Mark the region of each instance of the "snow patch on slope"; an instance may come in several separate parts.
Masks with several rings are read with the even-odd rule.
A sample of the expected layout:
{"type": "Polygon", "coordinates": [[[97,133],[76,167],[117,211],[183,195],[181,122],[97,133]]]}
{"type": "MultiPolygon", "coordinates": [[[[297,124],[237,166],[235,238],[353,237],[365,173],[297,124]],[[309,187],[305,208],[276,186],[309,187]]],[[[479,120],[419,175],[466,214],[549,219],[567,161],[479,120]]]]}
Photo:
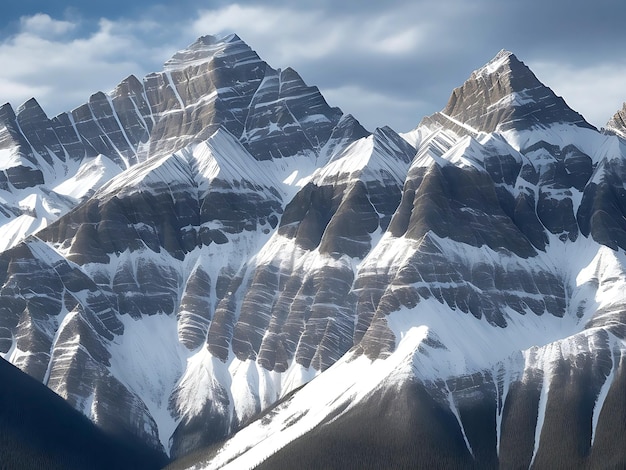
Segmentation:
{"type": "Polygon", "coordinates": [[[165,449],[169,449],[169,439],[177,424],[168,410],[169,399],[171,392],[183,373],[187,350],[178,342],[175,316],[156,314],[138,319],[134,319],[128,315],[121,315],[120,319],[124,325],[124,334],[115,338],[108,348],[111,354],[110,365],[110,372],[133,392],[142,399],[158,426],[161,443],[165,449]]]}
{"type": "Polygon", "coordinates": [[[385,175],[390,175],[400,183],[404,182],[409,163],[401,158],[405,151],[397,145],[389,134],[394,132],[388,129],[377,129],[373,134],[355,141],[344,150],[331,158],[327,164],[316,172],[311,179],[319,186],[327,184],[332,184],[339,178],[350,181],[359,180],[363,182],[380,180],[385,175]]]}
{"type": "Polygon", "coordinates": [[[233,436],[210,462],[192,467],[198,469],[238,469],[253,468],[284,446],[312,429],[338,409],[347,406],[344,410],[349,410],[394,374],[406,375],[407,366],[410,370],[412,353],[425,336],[425,328],[412,331],[411,339],[404,342],[403,346],[386,359],[372,362],[363,355],[355,359],[349,354],[340,359],[336,364],[314,379],[289,399],[274,410],[272,420],[268,421],[261,419],[254,422],[233,436]]]}
{"type": "Polygon", "coordinates": [[[510,57],[512,53],[502,48],[494,58],[485,65],[479,69],[474,72],[473,75],[479,76],[483,77],[494,73],[504,66],[510,61],[510,57]]]}
{"type": "Polygon", "coordinates": [[[105,183],[121,172],[121,168],[107,157],[99,154],[97,157],[83,161],[75,174],[54,187],[54,191],[58,193],[72,198],[78,201],[89,194],[92,191],[96,190],[105,183]]]}
{"type": "Polygon", "coordinates": [[[272,162],[258,162],[231,133],[223,129],[218,129],[209,139],[196,145],[192,151],[189,147],[180,153],[190,160],[197,170],[196,180],[200,193],[200,197],[204,197],[209,188],[209,183],[216,178],[227,181],[247,181],[259,187],[274,188],[281,188],[280,180],[274,175],[272,162]]]}
{"type": "Polygon", "coordinates": [[[569,145],[573,145],[583,152],[591,157],[595,164],[601,159],[602,153],[600,149],[604,147],[606,141],[618,137],[604,135],[598,132],[594,129],[582,128],[572,124],[562,123],[556,123],[546,127],[536,127],[526,130],[514,130],[514,129],[498,132],[515,150],[522,151],[541,141],[563,148],[569,145]]]}

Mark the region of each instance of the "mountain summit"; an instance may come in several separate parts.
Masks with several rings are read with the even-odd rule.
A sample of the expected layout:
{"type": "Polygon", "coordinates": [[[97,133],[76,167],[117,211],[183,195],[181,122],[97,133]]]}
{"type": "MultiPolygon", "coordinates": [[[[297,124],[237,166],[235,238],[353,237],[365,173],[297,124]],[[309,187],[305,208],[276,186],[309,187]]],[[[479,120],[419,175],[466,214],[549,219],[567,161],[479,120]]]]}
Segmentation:
{"type": "MultiPolygon", "coordinates": [[[[221,56],[230,55],[244,51],[251,52],[249,47],[235,34],[231,34],[220,38],[216,36],[208,35],[199,38],[185,49],[176,52],[170,59],[165,62],[164,67],[167,70],[172,70],[179,69],[208,62],[216,56],[221,56]]],[[[255,55],[252,51],[252,55],[255,55]]]]}
{"type": "Polygon", "coordinates": [[[623,315],[626,298],[626,191],[626,142],[617,135],[602,134],[573,111],[511,53],[503,51],[454,91],[447,107],[404,136],[387,127],[368,132],[355,118],[328,104],[316,87],[307,85],[293,69],[274,70],[235,34],[221,38],[204,36],[144,79],[129,77],[110,93],[97,93],[77,109],[49,120],[33,100],[14,113],[9,105],[2,108],[0,185],[2,228],[13,236],[0,253],[0,355],[51,389],[110,434],[136,437],[157,459],[168,454],[174,468],[335,468],[339,467],[576,468],[626,465],[625,411],[626,344],[623,315]]]}
{"type": "Polygon", "coordinates": [[[626,102],[622,107],[609,121],[606,126],[607,130],[613,132],[622,137],[626,139],[626,102]]]}
{"type": "Polygon", "coordinates": [[[484,66],[473,72],[464,84],[454,90],[446,106],[442,111],[440,118],[449,118],[462,123],[477,131],[485,132],[504,131],[511,129],[520,130],[544,127],[558,123],[564,123],[587,128],[594,128],[581,115],[569,108],[563,99],[557,96],[537,79],[531,70],[512,53],[502,49],[495,57],[484,66]]]}
{"type": "MultiPolygon", "coordinates": [[[[300,156],[313,160],[324,157],[324,145],[333,146],[343,139],[341,135],[330,136],[343,116],[341,110],[329,106],[316,88],[307,86],[293,69],[273,70],[235,34],[221,38],[206,35],[172,57],[161,72],[148,74],[142,81],[131,75],[109,93],[95,92],[88,101],[74,110],[49,119],[35,100],[28,101],[15,113],[9,104],[0,108],[0,123],[4,126],[0,136],[0,149],[5,157],[0,169],[0,249],[11,247],[27,235],[44,227],[88,197],[112,176],[150,158],[170,155],[188,145],[207,139],[220,128],[235,136],[255,159],[262,160],[292,156],[295,150],[300,156]]],[[[350,129],[344,124],[341,129],[360,137],[369,133],[354,119],[349,119],[350,129]]]]}

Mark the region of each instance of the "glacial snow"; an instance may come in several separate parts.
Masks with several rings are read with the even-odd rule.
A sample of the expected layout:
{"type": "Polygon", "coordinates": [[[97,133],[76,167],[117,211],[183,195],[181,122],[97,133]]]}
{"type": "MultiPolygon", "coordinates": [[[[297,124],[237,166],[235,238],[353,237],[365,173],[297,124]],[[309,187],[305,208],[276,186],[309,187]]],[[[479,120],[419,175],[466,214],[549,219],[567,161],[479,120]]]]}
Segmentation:
{"type": "MultiPolygon", "coordinates": [[[[563,242],[550,233],[547,249],[526,260],[484,247],[473,247],[428,234],[441,251],[470,265],[487,262],[513,270],[552,272],[567,285],[568,303],[564,317],[506,311],[506,328],[452,309],[433,298],[422,300],[416,308],[400,308],[385,319],[396,339],[395,349],[387,358],[374,360],[348,353],[322,374],[294,363],[282,374],[264,369],[256,361],[236,359],[232,351],[224,363],[202,347],[190,352],[180,342],[176,316],[157,312],[140,320],[121,314],[125,332],[107,344],[111,357],[110,372],[143,401],[159,427],[159,438],[165,449],[169,449],[169,439],[181,418],[198,415],[207,402],[222,403],[216,397],[217,389],[226,389],[229,405],[220,411],[226,417],[250,417],[304,384],[303,388],[275,409],[271,420],[257,420],[233,436],[207,468],[251,468],[288,443],[312,429],[345,404],[348,411],[378,387],[391,385],[412,376],[424,381],[457,377],[480,371],[506,371],[496,375],[500,406],[506,399],[510,383],[534,368],[544,371],[533,457],[539,448],[551,376],[555,362],[565,354],[574,357],[582,351],[580,344],[593,342],[595,331],[614,321],[609,308],[623,301],[626,281],[624,251],[613,251],[581,236],[574,242],[563,242]],[[424,354],[419,350],[432,336],[446,347],[424,354]],[[177,393],[177,402],[171,407],[173,390],[177,393]],[[587,328],[591,321],[603,325],[587,328]]],[[[18,193],[18,206],[25,212],[0,228],[1,251],[65,213],[74,203],[103,185],[99,197],[128,194],[140,190],[149,191],[153,182],[190,185],[203,197],[216,179],[232,182],[247,181],[257,192],[278,193],[285,205],[307,181],[319,185],[358,180],[378,180],[384,171],[401,184],[410,169],[438,164],[483,169],[485,149],[508,155],[539,170],[547,163],[545,154],[525,151],[540,141],[562,147],[572,144],[590,156],[597,169],[591,181],[602,179],[602,163],[626,155],[625,141],[564,123],[525,131],[514,130],[486,135],[454,118],[441,114],[442,118],[472,134],[464,138],[447,129],[418,128],[402,137],[418,150],[412,163],[395,159],[375,141],[384,137],[382,130],[327,155],[306,153],[271,161],[256,161],[234,135],[220,128],[206,140],[185,146],[172,154],[159,155],[122,173],[117,165],[102,155],[83,161],[78,168],[44,166],[46,180],[58,197],[38,190],[18,193]]],[[[421,242],[377,231],[372,238],[372,249],[364,260],[330,257],[315,249],[305,253],[292,240],[269,230],[264,234],[227,234],[228,244],[194,249],[182,263],[166,254],[140,250],[132,260],[129,251],[112,256],[109,265],[83,267],[87,273],[110,270],[109,279],[123,262],[134,263],[136,276],[138,259],[173,268],[184,280],[198,263],[205,267],[210,278],[216,280],[222,267],[249,276],[255,267],[276,262],[292,271],[314,272],[325,266],[350,265],[357,275],[363,270],[387,268],[391,273],[419,248],[421,242]]],[[[181,53],[167,63],[164,75],[180,107],[165,112],[178,113],[214,100],[217,89],[197,102],[185,105],[171,75],[182,68],[206,62],[208,56],[222,56],[227,43],[242,42],[234,35],[219,42],[207,37],[194,50],[181,53]]],[[[593,411],[592,438],[616,368],[616,360],[603,385],[593,411]]],[[[523,91],[502,97],[493,107],[528,104],[529,97],[523,91]]],[[[504,65],[510,53],[503,52],[475,74],[492,74],[504,65]]],[[[17,164],[14,150],[1,150],[0,167],[17,164]]],[[[514,197],[524,190],[535,193],[537,186],[520,180],[510,190],[514,197]]],[[[615,359],[626,351],[623,340],[610,336],[615,359]]],[[[583,196],[552,190],[551,198],[572,197],[576,211],[583,196]]],[[[452,393],[448,389],[448,400],[471,451],[452,393]]],[[[7,356],[15,360],[28,353],[15,348],[15,342],[7,356]]],[[[498,439],[500,443],[502,405],[496,418],[498,439]]],[[[93,396],[85,398],[85,412],[92,406],[93,396]]],[[[318,114],[302,122],[324,121],[318,114]]],[[[270,123],[269,132],[279,132],[278,124],[270,123]]],[[[59,319],[61,330],[71,314],[59,319]]],[[[216,299],[214,283],[209,297],[216,299]]]]}
{"type": "MultiPolygon", "coordinates": [[[[212,461],[192,467],[198,469],[229,468],[253,468],[288,443],[301,436],[348,403],[344,413],[379,386],[414,377],[427,382],[466,375],[481,370],[506,371],[495,375],[502,384],[496,389],[504,391],[498,403],[504,403],[512,380],[523,380],[527,370],[540,369],[544,374],[535,439],[535,455],[539,445],[553,365],[564,356],[576,355],[585,350],[575,346],[581,337],[593,342],[594,330],[584,329],[599,307],[622,301],[626,277],[624,270],[626,256],[582,237],[576,242],[554,242],[535,259],[505,261],[502,254],[484,248],[469,247],[444,239],[436,240],[444,251],[480,261],[491,258],[496,262],[528,263],[526,269],[555,269],[568,282],[570,297],[567,313],[563,318],[547,315],[538,316],[532,313],[521,315],[511,311],[505,329],[489,324],[484,318],[479,320],[471,315],[453,311],[433,298],[422,300],[416,309],[401,308],[386,319],[396,338],[396,348],[388,358],[371,361],[363,356],[355,357],[350,352],[328,370],[308,383],[292,397],[273,411],[271,420],[255,421],[232,437],[212,461]],[[432,334],[447,347],[430,351],[428,355],[419,353],[419,345],[432,334]],[[590,296],[595,302],[587,302],[590,296]]],[[[363,263],[372,263],[379,253],[387,253],[388,260],[376,259],[384,264],[392,264],[409,249],[402,239],[391,240],[387,234],[363,263]],[[395,250],[382,250],[384,245],[395,246],[395,250]]],[[[597,399],[592,426],[593,433],[613,374],[607,378],[597,399]]],[[[613,347],[617,354],[626,354],[626,343],[613,337],[613,347]]],[[[501,424],[497,424],[497,440],[499,444],[501,424]]],[[[501,407],[496,422],[501,423],[502,413],[501,407]]],[[[452,410],[454,399],[450,396],[452,410]]]]}
{"type": "Polygon", "coordinates": [[[175,316],[161,313],[133,320],[128,314],[120,317],[124,325],[124,334],[114,339],[108,349],[111,354],[109,371],[141,399],[158,425],[159,437],[165,450],[169,450],[169,440],[177,424],[174,418],[168,409],[170,395],[183,373],[188,352],[178,341],[175,316]]]}

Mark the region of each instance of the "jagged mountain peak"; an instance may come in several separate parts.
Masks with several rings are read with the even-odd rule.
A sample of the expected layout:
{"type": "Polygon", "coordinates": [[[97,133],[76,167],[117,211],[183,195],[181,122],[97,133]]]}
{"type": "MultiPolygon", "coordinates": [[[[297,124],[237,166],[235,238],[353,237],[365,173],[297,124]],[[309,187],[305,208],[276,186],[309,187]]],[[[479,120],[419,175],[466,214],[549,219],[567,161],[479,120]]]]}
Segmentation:
{"type": "MultiPolygon", "coordinates": [[[[552,468],[541,454],[564,435],[585,442],[584,453],[614,425],[598,412],[618,394],[623,397],[626,350],[619,320],[623,307],[625,250],[623,140],[595,132],[510,51],[502,50],[454,92],[446,109],[404,138],[386,126],[369,133],[355,118],[330,105],[291,68],[273,69],[237,36],[204,36],[172,57],[163,70],[139,79],[130,75],[109,94],[99,92],[73,111],[48,120],[35,101],[26,102],[15,114],[10,106],[0,107],[0,151],[13,166],[0,167],[0,196],[16,202],[0,209],[16,216],[10,230],[0,231],[0,242],[36,231],[43,210],[50,206],[60,217],[19,245],[0,251],[0,354],[44,383],[104,428],[121,429],[174,458],[225,439],[237,428],[243,437],[215,460],[235,458],[239,448],[267,455],[265,443],[285,445],[291,438],[270,439],[273,432],[326,433],[319,423],[340,423],[367,409],[374,422],[390,414],[380,397],[412,396],[414,414],[393,408],[430,436],[427,423],[445,424],[432,442],[457,442],[464,468],[529,467],[537,454],[537,467],[552,468]],[[587,414],[564,422],[560,404],[587,414]],[[260,442],[244,433],[248,423],[260,442]],[[251,422],[284,398],[271,413],[251,422]]],[[[441,462],[429,451],[414,460],[441,462]]],[[[350,424],[349,430],[382,428],[350,424]]],[[[582,468],[582,457],[566,467],[582,468]]]]}
{"type": "Polygon", "coordinates": [[[548,87],[537,78],[530,68],[521,61],[510,51],[502,50],[485,65],[473,72],[464,84],[454,90],[445,108],[439,113],[426,119],[433,119],[445,127],[454,127],[463,133],[472,132],[488,132],[539,128],[561,123],[586,128],[595,129],[591,124],[587,123],[583,117],[572,109],[548,87]]]}
{"type": "MultiPolygon", "coordinates": [[[[337,126],[343,113],[339,108],[330,107],[316,87],[307,85],[294,69],[275,70],[266,63],[236,34],[222,37],[203,36],[171,58],[162,71],[151,73],[141,79],[131,75],[125,78],[109,93],[95,92],[84,104],[50,119],[34,98],[29,100],[16,110],[8,103],[0,108],[0,150],[6,157],[0,168],[0,190],[10,191],[42,186],[44,195],[59,189],[84,198],[92,194],[112,175],[153,158],[165,158],[191,145],[206,141],[219,128],[227,129],[257,161],[298,156],[307,160],[301,177],[314,171],[310,167],[319,156],[324,158],[365,133],[359,126],[337,126]],[[67,179],[73,182],[96,158],[104,162],[100,173],[91,171],[93,187],[76,190],[63,182],[67,179]],[[110,161],[120,171],[111,171],[110,161]]],[[[38,222],[42,213],[28,212],[28,225],[18,217],[23,213],[20,195],[0,196],[8,201],[16,198],[15,207],[9,202],[6,231],[27,234],[42,226],[38,222]]],[[[80,201],[76,200],[48,215],[46,220],[53,220],[80,201]]],[[[0,238],[17,242],[18,238],[8,235],[0,238]]],[[[296,163],[290,162],[282,166],[291,168],[296,163]]]]}
{"type": "Polygon", "coordinates": [[[497,72],[503,68],[508,66],[509,67],[512,62],[520,62],[517,58],[512,52],[505,49],[501,49],[493,58],[482,67],[473,72],[473,74],[480,75],[488,75],[497,72]]]}
{"type": "Polygon", "coordinates": [[[223,36],[209,35],[204,35],[199,37],[189,48],[199,48],[203,46],[211,46],[219,44],[223,44],[234,43],[242,40],[236,33],[231,33],[223,36]]]}
{"type": "Polygon", "coordinates": [[[608,122],[606,126],[606,130],[610,132],[618,135],[621,137],[626,138],[626,101],[620,110],[617,111],[614,115],[608,122]]]}
{"type": "Polygon", "coordinates": [[[175,53],[164,65],[165,70],[175,70],[202,63],[207,62],[219,55],[224,55],[228,49],[235,48],[238,50],[251,50],[248,45],[235,34],[231,34],[221,37],[210,35],[201,36],[194,42],[186,48],[175,53]]]}
{"type": "Polygon", "coordinates": [[[5,120],[7,117],[11,119],[14,118],[15,114],[12,105],[8,102],[0,106],[0,121],[5,120]]]}
{"type": "Polygon", "coordinates": [[[8,102],[0,106],[0,122],[14,119],[22,113],[33,114],[33,113],[48,119],[48,117],[39,103],[33,96],[15,109],[12,105],[8,102]]]}
{"type": "Polygon", "coordinates": [[[44,111],[41,106],[36,99],[33,97],[21,104],[17,110],[17,114],[20,114],[24,112],[34,112],[38,114],[41,114],[47,117],[44,111]]]}

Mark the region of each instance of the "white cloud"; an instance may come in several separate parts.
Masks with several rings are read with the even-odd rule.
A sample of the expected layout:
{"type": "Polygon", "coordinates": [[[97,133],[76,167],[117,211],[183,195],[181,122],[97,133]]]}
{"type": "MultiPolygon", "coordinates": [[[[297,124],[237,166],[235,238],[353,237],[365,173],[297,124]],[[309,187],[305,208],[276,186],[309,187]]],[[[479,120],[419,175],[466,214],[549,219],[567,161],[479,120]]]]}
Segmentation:
{"type": "Polygon", "coordinates": [[[555,62],[532,63],[528,64],[541,81],[552,89],[557,95],[562,96],[570,107],[584,116],[587,121],[599,128],[604,126],[607,122],[618,110],[626,98],[626,88],[623,83],[626,75],[626,64],[599,64],[587,67],[583,67],[555,62]]]}
{"type": "Polygon", "coordinates": [[[376,51],[377,50],[384,53],[401,55],[414,51],[418,45],[423,41],[425,36],[424,33],[417,28],[411,28],[383,38],[375,44],[376,51]]]}
{"type": "Polygon", "coordinates": [[[22,34],[31,34],[43,37],[51,37],[65,34],[71,31],[75,28],[76,24],[69,21],[57,20],[52,18],[48,15],[43,13],[39,13],[32,16],[23,17],[20,19],[20,23],[22,34]]]}
{"type": "Polygon", "coordinates": [[[307,59],[320,57],[336,46],[337,41],[341,39],[335,28],[327,23],[321,14],[313,11],[296,13],[292,10],[281,8],[246,7],[235,4],[218,10],[205,10],[201,12],[199,18],[193,23],[192,28],[196,35],[227,33],[235,32],[256,49],[262,48],[270,50],[272,55],[280,60],[289,61],[296,57],[307,59]],[[312,26],[318,24],[318,29],[312,26]]]}
{"type": "MultiPolygon", "coordinates": [[[[15,107],[34,95],[50,115],[70,109],[86,101],[92,92],[109,90],[131,73],[141,77],[150,71],[159,71],[164,60],[202,35],[236,32],[274,68],[294,67],[306,82],[319,87],[330,103],[352,113],[368,127],[387,124],[402,131],[416,125],[423,116],[443,107],[452,87],[458,85],[501,48],[527,44],[528,38],[524,31],[523,43],[507,42],[511,37],[495,21],[483,22],[483,1],[471,5],[461,0],[447,0],[443,2],[392,2],[389,6],[356,8],[355,2],[338,3],[320,2],[305,6],[248,5],[242,1],[221,8],[209,9],[198,0],[199,9],[175,14],[165,6],[144,10],[141,17],[93,22],[77,16],[57,19],[43,13],[21,18],[16,34],[0,40],[0,102],[10,101],[15,107]]],[[[570,63],[543,62],[529,63],[540,79],[595,125],[602,126],[626,97],[623,85],[624,65],[579,66],[580,55],[564,49],[561,59],[570,63]]]]}
{"type": "Polygon", "coordinates": [[[34,96],[50,116],[72,108],[86,101],[91,94],[99,90],[109,91],[125,77],[132,73],[142,76],[152,69],[154,64],[163,61],[167,56],[160,45],[153,46],[145,32],[154,25],[147,22],[125,23],[102,19],[93,27],[91,32],[83,36],[69,34],[86,25],[76,22],[60,21],[43,14],[38,14],[31,17],[23,17],[20,22],[20,31],[0,43],[0,61],[3,65],[0,75],[0,101],[10,101],[15,107],[34,96]]]}
{"type": "Polygon", "coordinates": [[[290,66],[297,67],[298,63],[322,58],[339,52],[348,55],[352,53],[369,54],[374,59],[377,55],[388,54],[408,54],[416,51],[423,42],[425,28],[420,28],[412,16],[403,11],[397,11],[380,16],[373,16],[354,14],[330,14],[326,11],[263,7],[236,4],[220,9],[202,11],[192,27],[198,36],[209,32],[220,33],[236,32],[271,62],[277,61],[281,67],[290,66]]]}
{"type": "MultiPolygon", "coordinates": [[[[50,87],[44,86],[35,87],[30,85],[26,85],[13,81],[0,78],[0,90],[2,90],[2,104],[7,101],[15,103],[7,98],[14,96],[33,96],[44,95],[50,92],[50,87]]],[[[26,101],[23,100],[19,102],[26,101]]]]}

